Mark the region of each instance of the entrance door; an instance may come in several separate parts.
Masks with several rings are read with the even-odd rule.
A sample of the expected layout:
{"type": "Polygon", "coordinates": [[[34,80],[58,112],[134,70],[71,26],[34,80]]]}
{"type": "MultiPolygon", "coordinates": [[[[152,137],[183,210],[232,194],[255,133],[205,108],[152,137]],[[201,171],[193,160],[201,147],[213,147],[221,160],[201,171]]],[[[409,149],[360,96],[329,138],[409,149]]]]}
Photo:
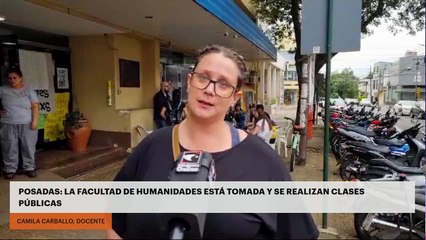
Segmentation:
{"type": "Polygon", "coordinates": [[[1,82],[0,80],[0,85],[4,85],[7,84],[7,80],[5,76],[6,70],[11,66],[18,65],[19,63],[18,50],[17,38],[15,36],[11,35],[2,35],[4,36],[0,36],[0,76],[1,82]]]}

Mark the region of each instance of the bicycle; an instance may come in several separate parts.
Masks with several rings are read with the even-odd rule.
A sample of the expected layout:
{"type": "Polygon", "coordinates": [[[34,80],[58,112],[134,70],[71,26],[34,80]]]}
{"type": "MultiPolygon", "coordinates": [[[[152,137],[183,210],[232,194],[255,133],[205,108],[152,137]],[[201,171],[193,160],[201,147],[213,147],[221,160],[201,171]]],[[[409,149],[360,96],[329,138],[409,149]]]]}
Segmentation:
{"type": "Polygon", "coordinates": [[[289,120],[292,122],[293,128],[292,142],[291,146],[292,150],[290,161],[290,172],[293,172],[295,168],[295,165],[299,163],[300,161],[300,150],[299,146],[300,140],[300,130],[304,129],[303,128],[302,126],[293,124],[296,122],[292,119],[285,117],[283,118],[289,120]]]}

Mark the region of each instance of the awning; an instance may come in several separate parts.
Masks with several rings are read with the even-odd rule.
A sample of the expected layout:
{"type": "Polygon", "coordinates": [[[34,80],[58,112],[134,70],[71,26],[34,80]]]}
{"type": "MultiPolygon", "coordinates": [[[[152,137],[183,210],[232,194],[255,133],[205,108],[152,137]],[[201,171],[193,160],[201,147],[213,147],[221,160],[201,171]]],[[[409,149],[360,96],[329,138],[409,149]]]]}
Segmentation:
{"type": "Polygon", "coordinates": [[[117,33],[125,33],[134,36],[141,40],[147,39],[158,40],[162,49],[179,52],[189,56],[196,56],[198,49],[212,43],[218,44],[232,48],[242,55],[247,61],[270,60],[276,59],[277,55],[275,47],[257,26],[233,0],[189,0],[159,1],[147,0],[125,1],[107,0],[88,0],[22,1],[0,0],[0,14],[6,17],[6,23],[46,32],[68,36],[99,35],[117,33]]]}
{"type": "Polygon", "coordinates": [[[195,0],[196,4],[197,3],[220,20],[260,49],[268,55],[275,60],[277,60],[277,51],[275,47],[269,39],[265,35],[262,31],[244,12],[235,2],[234,0],[195,0]]]}

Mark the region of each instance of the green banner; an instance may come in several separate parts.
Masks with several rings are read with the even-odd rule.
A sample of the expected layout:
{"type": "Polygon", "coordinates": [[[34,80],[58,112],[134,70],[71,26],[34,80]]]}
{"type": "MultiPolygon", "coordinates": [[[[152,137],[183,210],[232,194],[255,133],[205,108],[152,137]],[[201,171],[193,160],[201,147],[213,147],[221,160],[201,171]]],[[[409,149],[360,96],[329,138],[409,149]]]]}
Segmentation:
{"type": "Polygon", "coordinates": [[[45,125],[45,121],[46,121],[47,114],[40,114],[39,116],[38,125],[38,129],[44,129],[45,125]]]}

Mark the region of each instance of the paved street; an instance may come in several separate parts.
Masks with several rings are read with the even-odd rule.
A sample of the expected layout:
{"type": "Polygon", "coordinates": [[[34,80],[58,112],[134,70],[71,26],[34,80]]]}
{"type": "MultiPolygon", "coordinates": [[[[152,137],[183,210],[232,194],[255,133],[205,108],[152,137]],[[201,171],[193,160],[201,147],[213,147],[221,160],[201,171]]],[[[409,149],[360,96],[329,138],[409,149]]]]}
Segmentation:
{"type": "MultiPolygon", "coordinates": [[[[412,119],[411,117],[407,116],[401,116],[399,121],[397,122],[396,127],[397,127],[402,130],[408,129],[409,128],[417,123],[417,122],[421,124],[422,128],[423,127],[421,131],[425,131],[425,120],[423,119],[412,119]]],[[[417,137],[419,139],[424,136],[420,131],[419,134],[417,137]]]]}

